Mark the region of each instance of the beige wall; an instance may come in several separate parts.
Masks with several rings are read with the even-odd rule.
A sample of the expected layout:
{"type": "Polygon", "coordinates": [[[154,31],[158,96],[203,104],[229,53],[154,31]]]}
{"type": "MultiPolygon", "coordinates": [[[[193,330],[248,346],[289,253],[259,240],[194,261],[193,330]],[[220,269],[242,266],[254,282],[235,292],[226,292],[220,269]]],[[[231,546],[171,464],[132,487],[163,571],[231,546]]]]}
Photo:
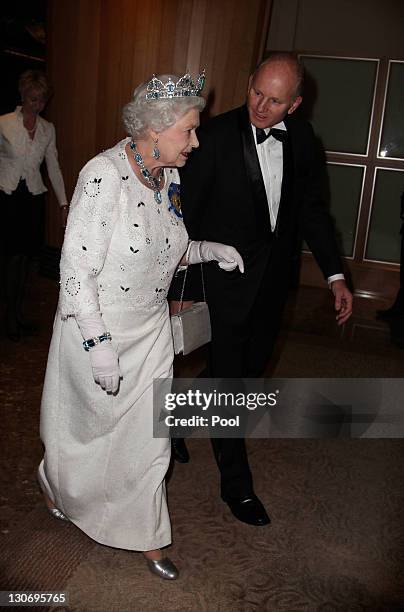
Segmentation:
{"type": "MultiPolygon", "coordinates": [[[[271,2],[267,0],[145,0],[77,0],[70,2],[50,0],[48,20],[48,70],[55,92],[49,114],[56,127],[61,165],[66,183],[68,199],[70,198],[80,169],[87,160],[103,149],[111,146],[124,135],[120,120],[122,106],[128,101],[135,86],[155,73],[171,72],[182,74],[188,70],[194,74],[203,66],[207,72],[206,93],[209,97],[211,115],[223,112],[243,102],[249,74],[262,54],[265,44],[271,2]]],[[[62,237],[51,195],[48,208],[47,243],[53,246],[61,245],[62,237]]]]}
{"type": "Polygon", "coordinates": [[[267,42],[267,49],[280,50],[295,50],[308,53],[364,57],[388,57],[392,59],[404,59],[404,0],[274,0],[272,4],[271,19],[267,42]]]}

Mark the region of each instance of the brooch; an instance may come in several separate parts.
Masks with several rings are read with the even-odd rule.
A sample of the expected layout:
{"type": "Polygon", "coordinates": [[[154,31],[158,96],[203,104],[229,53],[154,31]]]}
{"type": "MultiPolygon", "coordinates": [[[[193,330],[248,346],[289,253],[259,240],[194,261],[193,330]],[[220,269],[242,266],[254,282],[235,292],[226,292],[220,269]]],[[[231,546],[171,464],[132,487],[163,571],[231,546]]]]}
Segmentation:
{"type": "Polygon", "coordinates": [[[177,217],[182,218],[183,216],[181,212],[180,188],[180,185],[175,183],[171,183],[168,190],[168,195],[170,203],[168,210],[173,212],[177,217]]]}

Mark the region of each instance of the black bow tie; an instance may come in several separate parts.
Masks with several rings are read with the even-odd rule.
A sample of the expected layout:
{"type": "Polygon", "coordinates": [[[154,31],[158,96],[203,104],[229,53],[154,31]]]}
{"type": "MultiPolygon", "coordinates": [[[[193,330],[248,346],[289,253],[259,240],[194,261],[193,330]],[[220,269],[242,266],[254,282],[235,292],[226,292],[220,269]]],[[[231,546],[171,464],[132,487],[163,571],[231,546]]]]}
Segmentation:
{"type": "Polygon", "coordinates": [[[257,144],[262,144],[269,136],[273,136],[277,140],[281,142],[285,141],[287,137],[287,132],[284,130],[274,128],[270,128],[267,134],[266,134],[264,129],[256,127],[257,144]]]}

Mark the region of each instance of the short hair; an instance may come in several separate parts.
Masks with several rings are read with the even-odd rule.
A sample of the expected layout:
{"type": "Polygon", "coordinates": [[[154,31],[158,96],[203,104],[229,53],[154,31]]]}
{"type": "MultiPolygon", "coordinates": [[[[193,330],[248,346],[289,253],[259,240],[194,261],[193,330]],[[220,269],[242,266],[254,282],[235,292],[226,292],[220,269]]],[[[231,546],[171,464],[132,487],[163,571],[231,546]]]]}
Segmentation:
{"type": "MultiPolygon", "coordinates": [[[[122,116],[123,122],[128,134],[135,140],[143,137],[147,129],[151,128],[157,132],[161,132],[171,126],[191,109],[196,108],[200,113],[206,105],[205,99],[200,96],[191,96],[167,99],[156,99],[146,100],[146,90],[148,82],[144,82],[135,89],[131,101],[123,107],[122,116]]],[[[165,84],[170,77],[175,83],[181,78],[175,75],[163,74],[165,75],[156,75],[165,84]]]]}
{"type": "Polygon", "coordinates": [[[43,94],[47,101],[51,94],[51,87],[49,82],[44,72],[40,70],[36,70],[27,70],[20,75],[18,83],[18,88],[22,99],[29,90],[36,89],[40,90],[43,94]]]}
{"type": "Polygon", "coordinates": [[[302,95],[304,79],[304,67],[299,57],[295,52],[279,51],[274,51],[269,53],[267,57],[259,64],[254,72],[254,74],[263,66],[270,63],[284,62],[288,64],[295,71],[296,75],[296,97],[302,95]]]}

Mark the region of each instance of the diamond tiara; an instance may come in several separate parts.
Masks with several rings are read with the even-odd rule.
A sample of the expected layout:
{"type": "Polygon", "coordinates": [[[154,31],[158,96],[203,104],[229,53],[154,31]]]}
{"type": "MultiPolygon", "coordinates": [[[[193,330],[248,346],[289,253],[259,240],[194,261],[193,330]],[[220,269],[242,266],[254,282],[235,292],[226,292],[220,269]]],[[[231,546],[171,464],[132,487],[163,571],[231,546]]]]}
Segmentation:
{"type": "Polygon", "coordinates": [[[205,68],[198,76],[195,84],[188,72],[175,83],[170,76],[168,80],[165,84],[154,74],[152,79],[148,82],[146,90],[146,100],[167,99],[195,96],[199,96],[205,84],[205,68]]]}

